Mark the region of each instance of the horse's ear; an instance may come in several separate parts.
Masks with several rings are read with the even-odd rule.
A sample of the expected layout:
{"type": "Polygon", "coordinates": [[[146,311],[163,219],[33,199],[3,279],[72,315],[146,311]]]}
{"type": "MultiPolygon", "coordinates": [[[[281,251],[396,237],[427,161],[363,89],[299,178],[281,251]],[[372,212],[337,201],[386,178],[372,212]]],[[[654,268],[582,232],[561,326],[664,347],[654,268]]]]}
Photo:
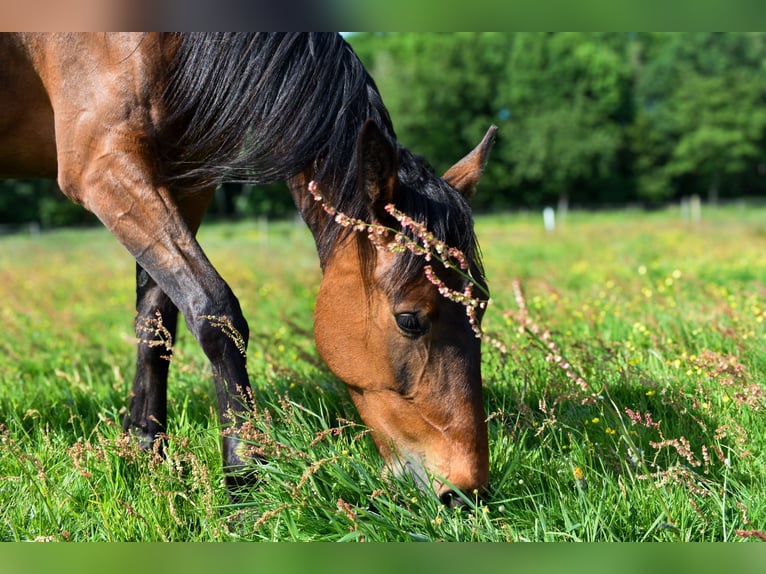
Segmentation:
{"type": "Polygon", "coordinates": [[[453,166],[444,174],[443,179],[468,199],[474,195],[480,179],[488,160],[490,151],[494,142],[495,134],[497,130],[496,126],[492,125],[487,132],[480,143],[467,155],[453,166]]]}
{"type": "Polygon", "coordinates": [[[367,120],[361,130],[357,146],[357,158],[359,169],[360,184],[370,201],[370,211],[377,218],[385,217],[384,207],[388,204],[393,202],[398,183],[397,174],[397,154],[394,145],[387,139],[373,120],[367,120]]]}

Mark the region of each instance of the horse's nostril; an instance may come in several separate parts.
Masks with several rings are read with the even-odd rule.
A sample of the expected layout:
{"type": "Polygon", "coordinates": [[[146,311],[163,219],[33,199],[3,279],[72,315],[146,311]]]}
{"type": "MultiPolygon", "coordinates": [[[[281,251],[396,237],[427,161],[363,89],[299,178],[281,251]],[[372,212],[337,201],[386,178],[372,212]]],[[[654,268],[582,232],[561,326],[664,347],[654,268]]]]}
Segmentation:
{"type": "Polygon", "coordinates": [[[447,490],[441,494],[439,498],[442,503],[449,508],[456,508],[465,506],[465,500],[452,490],[447,490]]]}

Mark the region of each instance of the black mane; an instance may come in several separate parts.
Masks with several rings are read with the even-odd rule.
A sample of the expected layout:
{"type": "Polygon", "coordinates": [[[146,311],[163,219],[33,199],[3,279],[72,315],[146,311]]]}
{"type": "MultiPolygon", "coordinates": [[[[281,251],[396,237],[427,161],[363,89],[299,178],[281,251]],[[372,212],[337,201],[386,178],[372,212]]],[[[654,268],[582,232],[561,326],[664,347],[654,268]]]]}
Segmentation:
{"type": "MultiPolygon", "coordinates": [[[[310,167],[324,196],[338,209],[353,217],[370,220],[367,200],[358,190],[356,143],[364,121],[372,118],[398,151],[400,184],[403,190],[397,207],[415,219],[424,222],[437,237],[462,250],[481,272],[470,210],[463,198],[433,173],[429,165],[397,144],[392,122],[373,81],[347,42],[339,34],[311,33],[202,33],[166,35],[164,41],[177,45],[170,63],[164,95],[166,119],[158,129],[159,151],[165,182],[179,189],[192,190],[230,180],[259,184],[287,180],[310,167]]],[[[319,255],[323,264],[345,230],[327,218],[323,225],[313,227],[319,255]]],[[[404,255],[398,263],[398,281],[405,282],[422,268],[422,259],[404,255]]]]}

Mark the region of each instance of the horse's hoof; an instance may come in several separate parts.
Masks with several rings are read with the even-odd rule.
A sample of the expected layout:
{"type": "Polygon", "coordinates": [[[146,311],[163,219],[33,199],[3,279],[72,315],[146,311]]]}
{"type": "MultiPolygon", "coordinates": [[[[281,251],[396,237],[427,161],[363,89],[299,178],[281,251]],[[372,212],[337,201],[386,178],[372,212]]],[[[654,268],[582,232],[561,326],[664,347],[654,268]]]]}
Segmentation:
{"type": "Polygon", "coordinates": [[[261,457],[248,452],[251,448],[237,436],[232,433],[223,438],[224,481],[230,500],[233,504],[241,504],[253,499],[253,492],[259,478],[258,468],[264,461],[261,457]]]}
{"type": "Polygon", "coordinates": [[[157,448],[161,451],[163,450],[162,439],[162,434],[147,430],[147,428],[133,424],[128,416],[126,416],[123,422],[123,430],[135,439],[140,449],[146,451],[153,451],[157,448]]]}

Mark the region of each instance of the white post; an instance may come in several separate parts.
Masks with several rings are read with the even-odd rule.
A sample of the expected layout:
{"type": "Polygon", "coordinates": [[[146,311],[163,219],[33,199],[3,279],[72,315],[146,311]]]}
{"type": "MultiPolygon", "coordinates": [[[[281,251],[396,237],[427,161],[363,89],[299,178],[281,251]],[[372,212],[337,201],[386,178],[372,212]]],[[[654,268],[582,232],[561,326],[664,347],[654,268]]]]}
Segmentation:
{"type": "Polygon", "coordinates": [[[692,223],[699,223],[701,220],[701,201],[699,195],[694,194],[690,199],[690,214],[692,223]]]}
{"type": "Polygon", "coordinates": [[[551,207],[546,207],[543,211],[543,221],[546,231],[551,231],[555,230],[555,210],[551,207]]]}

